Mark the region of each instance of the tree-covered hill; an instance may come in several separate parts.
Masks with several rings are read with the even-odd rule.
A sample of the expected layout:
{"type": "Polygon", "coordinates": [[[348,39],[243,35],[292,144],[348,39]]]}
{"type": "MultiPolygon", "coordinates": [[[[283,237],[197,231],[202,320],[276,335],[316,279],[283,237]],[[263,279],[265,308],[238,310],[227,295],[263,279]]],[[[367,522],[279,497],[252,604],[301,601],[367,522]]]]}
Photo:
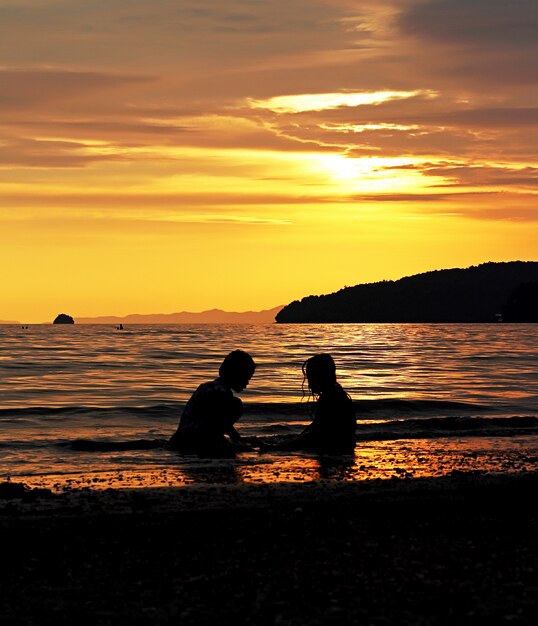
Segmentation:
{"type": "MultiPolygon", "coordinates": [[[[513,261],[501,263],[488,263],[463,269],[451,269],[432,271],[392,281],[385,281],[346,287],[332,294],[306,297],[299,301],[295,301],[284,307],[275,318],[278,323],[395,322],[493,322],[501,315],[513,293],[523,284],[538,282],[538,262],[513,261]]],[[[538,321],[538,311],[531,311],[526,314],[525,321],[538,321]]]]}

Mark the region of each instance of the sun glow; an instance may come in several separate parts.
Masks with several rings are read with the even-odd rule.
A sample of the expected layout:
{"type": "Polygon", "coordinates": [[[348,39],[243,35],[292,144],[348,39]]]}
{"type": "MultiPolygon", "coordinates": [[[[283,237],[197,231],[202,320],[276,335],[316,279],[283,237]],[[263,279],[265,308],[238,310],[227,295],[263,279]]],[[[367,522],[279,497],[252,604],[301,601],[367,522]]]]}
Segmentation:
{"type": "Polygon", "coordinates": [[[435,158],[421,159],[409,157],[355,157],[344,154],[247,149],[220,149],[217,154],[213,149],[160,146],[142,148],[104,148],[107,153],[121,154],[134,161],[148,158],[179,163],[178,171],[153,180],[141,181],[140,185],[131,188],[131,193],[143,191],[165,193],[183,192],[201,196],[208,193],[237,194],[265,194],[276,197],[283,195],[291,197],[317,197],[321,193],[330,193],[337,196],[388,191],[418,191],[436,184],[443,184],[447,182],[442,176],[424,176],[419,169],[421,163],[435,164],[435,158]]]}
{"type": "Polygon", "coordinates": [[[418,168],[420,160],[402,157],[393,158],[389,157],[366,157],[356,158],[343,155],[325,154],[319,154],[310,156],[312,173],[324,176],[328,184],[333,184],[336,193],[349,194],[384,192],[392,191],[417,193],[432,185],[446,182],[443,177],[424,176],[418,168]]]}
{"type": "MultiPolygon", "coordinates": [[[[80,149],[86,154],[96,158],[103,155],[119,157],[111,163],[97,164],[84,170],[77,169],[48,176],[42,184],[39,200],[41,209],[69,208],[71,213],[78,208],[96,211],[119,209],[124,217],[134,209],[145,212],[148,219],[158,219],[171,208],[197,214],[202,207],[209,208],[212,216],[218,207],[279,205],[332,197],[336,200],[349,195],[392,191],[417,193],[448,181],[445,177],[422,174],[422,166],[432,167],[436,162],[434,158],[363,156],[354,156],[343,153],[307,152],[249,149],[218,149],[158,145],[139,147],[93,145],[80,149]]],[[[0,187],[15,207],[35,206],[36,196],[21,183],[0,183],[0,187]]],[[[261,215],[264,224],[268,216],[261,215]]],[[[279,215],[275,217],[280,222],[283,216],[279,215]]]]}

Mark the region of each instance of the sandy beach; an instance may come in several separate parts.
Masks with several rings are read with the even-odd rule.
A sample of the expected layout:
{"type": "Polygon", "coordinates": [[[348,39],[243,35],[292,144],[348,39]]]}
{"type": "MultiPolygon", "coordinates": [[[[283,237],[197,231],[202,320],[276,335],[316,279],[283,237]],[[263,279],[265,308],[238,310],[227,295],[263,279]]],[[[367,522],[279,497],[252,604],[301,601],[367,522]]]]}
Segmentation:
{"type": "Polygon", "coordinates": [[[498,475],[475,472],[455,472],[450,477],[379,480],[352,482],[321,480],[304,483],[206,485],[151,489],[71,490],[61,494],[14,487],[3,490],[0,508],[3,548],[1,579],[0,621],[6,626],[37,624],[213,624],[217,622],[261,624],[474,624],[483,619],[496,623],[534,624],[538,600],[538,579],[536,569],[537,515],[533,508],[538,480],[538,473],[498,475]]]}

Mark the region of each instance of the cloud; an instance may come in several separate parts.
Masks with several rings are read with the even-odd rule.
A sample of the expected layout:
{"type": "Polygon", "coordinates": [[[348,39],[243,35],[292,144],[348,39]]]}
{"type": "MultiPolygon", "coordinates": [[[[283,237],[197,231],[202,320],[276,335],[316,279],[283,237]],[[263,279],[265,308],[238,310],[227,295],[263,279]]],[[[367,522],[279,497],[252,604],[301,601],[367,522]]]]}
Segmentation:
{"type": "Polygon", "coordinates": [[[426,2],[413,3],[400,14],[397,22],[401,31],[435,43],[463,44],[472,48],[481,48],[485,45],[496,47],[526,48],[529,44],[534,47],[538,46],[536,34],[538,25],[538,13],[535,0],[519,0],[512,2],[505,0],[430,0],[426,2]]]}
{"type": "MultiPolygon", "coordinates": [[[[252,181],[284,179],[295,165],[277,155],[333,155],[338,166],[328,168],[336,180],[339,166],[350,172],[345,177],[347,185],[356,159],[366,156],[430,161],[430,167],[416,165],[417,179],[437,176],[454,186],[530,189],[535,187],[535,175],[524,168],[536,162],[538,142],[532,139],[538,117],[529,67],[536,67],[536,55],[527,54],[537,44],[526,34],[533,22],[531,2],[523,0],[512,7],[499,0],[392,0],[356,2],[345,0],[275,0],[271,3],[249,0],[174,1],[77,0],[0,2],[1,39],[7,65],[1,70],[3,87],[0,109],[7,123],[0,138],[6,151],[0,165],[11,168],[80,168],[92,182],[106,175],[99,162],[118,168],[125,185],[127,168],[140,180],[166,180],[174,169],[181,175],[211,176],[211,186],[222,175],[225,191],[232,182],[251,191],[252,181]],[[512,81],[527,71],[525,90],[503,82],[507,71],[512,81]],[[507,165],[487,174],[486,158],[507,165]],[[246,155],[231,158],[232,150],[246,155]],[[194,158],[188,150],[200,150],[194,158]],[[263,167],[260,158],[272,163],[263,167]]],[[[313,186],[311,174],[303,176],[300,183],[313,186]]]]}
{"type": "Polygon", "coordinates": [[[111,97],[111,93],[125,86],[142,85],[146,86],[152,79],[147,76],[132,76],[110,73],[34,68],[21,70],[0,68],[0,80],[2,84],[2,93],[0,97],[0,111],[20,113],[25,110],[39,110],[43,107],[51,112],[61,113],[78,102],[79,107],[83,107],[88,97],[94,100],[98,97],[111,97]]]}
{"type": "MultiPolygon", "coordinates": [[[[44,3],[0,4],[7,37],[16,37],[20,43],[9,51],[23,65],[25,49],[41,47],[40,63],[62,62],[62,66],[3,70],[4,98],[0,105],[19,140],[60,138],[74,142],[99,141],[120,147],[155,145],[266,149],[280,151],[345,151],[349,154],[470,155],[505,150],[507,155],[530,157],[531,150],[524,134],[537,121],[538,111],[522,93],[504,94],[503,100],[458,84],[452,75],[465,76],[470,62],[492,52],[478,17],[487,12],[487,23],[494,29],[502,23],[502,6],[494,0],[491,16],[482,2],[398,2],[366,3],[313,1],[267,3],[235,0],[228,3],[160,0],[154,3],[97,0],[91,3],[72,0],[68,2],[44,3]],[[452,28],[461,18],[468,32],[476,28],[479,53],[464,57],[452,28]],[[66,69],[66,59],[77,67],[89,63],[93,70],[66,69]],[[360,133],[345,131],[345,125],[364,128],[360,133]],[[432,98],[436,84],[443,87],[437,98],[432,98]],[[445,53],[446,46],[454,46],[454,56],[445,53]],[[139,64],[140,52],[149,56],[139,64]],[[442,46],[432,55],[431,45],[442,46]],[[467,66],[457,70],[463,58],[467,66]],[[133,58],[123,56],[128,49],[133,58]]],[[[511,23],[512,33],[521,25],[529,4],[522,1],[511,23]]],[[[83,165],[87,161],[74,153],[72,162],[83,165]]],[[[492,90],[498,91],[497,78],[491,79],[492,90]]]]}
{"type": "Polygon", "coordinates": [[[433,98],[437,95],[433,92],[425,92],[379,91],[377,92],[351,92],[289,95],[285,96],[278,96],[265,100],[259,100],[249,99],[248,102],[251,107],[256,108],[269,109],[278,113],[299,113],[309,111],[321,111],[343,107],[356,107],[366,105],[377,105],[389,101],[405,99],[420,95],[433,98]]]}
{"type": "Polygon", "coordinates": [[[193,207],[209,206],[219,207],[259,206],[306,205],[342,202],[342,198],[318,194],[304,195],[256,193],[237,193],[225,192],[219,193],[193,192],[177,193],[145,193],[122,191],[117,193],[107,192],[87,192],[75,193],[67,191],[62,193],[53,193],[41,194],[26,192],[2,192],[2,205],[6,207],[35,206],[42,208],[51,208],[60,207],[77,209],[92,208],[112,208],[120,210],[145,209],[149,207],[153,209],[174,209],[182,213],[188,213],[193,207]]]}
{"type": "Polygon", "coordinates": [[[1,143],[3,149],[0,153],[0,167],[70,168],[77,168],[84,167],[92,163],[104,161],[120,161],[122,156],[112,155],[99,155],[83,154],[88,145],[76,141],[42,140],[37,140],[25,138],[17,138],[15,139],[4,139],[1,143]]]}
{"type": "Polygon", "coordinates": [[[293,223],[291,220],[285,219],[263,218],[250,215],[230,215],[224,216],[221,214],[216,214],[196,215],[190,214],[185,216],[171,215],[153,217],[149,218],[149,221],[197,224],[218,224],[268,226],[287,226],[293,223]]]}
{"type": "Polygon", "coordinates": [[[517,187],[525,189],[538,187],[538,167],[524,167],[518,168],[507,166],[495,166],[468,164],[455,165],[450,163],[443,166],[435,165],[426,167],[421,171],[427,176],[441,176],[449,180],[448,186],[498,187],[517,187]]]}
{"type": "Polygon", "coordinates": [[[504,0],[428,0],[424,2],[411,3],[399,13],[395,25],[403,41],[404,47],[412,51],[416,71],[428,76],[437,89],[442,85],[464,88],[478,94],[480,91],[506,95],[506,85],[524,84],[530,97],[529,87],[534,82],[538,66],[538,13],[535,0],[519,0],[515,3],[504,0]]]}
{"type": "MultiPolygon", "coordinates": [[[[413,125],[460,128],[499,129],[529,127],[538,127],[538,107],[532,106],[520,107],[476,106],[469,102],[446,98],[441,98],[436,102],[424,103],[415,98],[410,102],[410,106],[404,106],[405,103],[386,103],[381,107],[364,107],[360,113],[361,123],[372,124],[379,123],[401,125],[413,125]]],[[[340,110],[325,117],[334,122],[335,117],[342,121],[356,119],[357,115],[350,114],[344,110],[340,110]]]]}
{"type": "Polygon", "coordinates": [[[365,194],[355,195],[351,198],[356,201],[381,202],[413,203],[416,205],[422,203],[427,203],[454,202],[469,199],[481,199],[485,197],[490,197],[496,195],[496,192],[465,192],[461,193],[399,193],[395,194],[391,193],[365,194]]]}
{"type": "Polygon", "coordinates": [[[287,53],[331,47],[335,37],[342,34],[340,20],[350,13],[345,2],[317,0],[273,0],[269,3],[247,0],[230,0],[224,3],[219,0],[181,0],[157,0],[150,2],[115,0],[64,0],[60,2],[39,3],[31,8],[23,4],[0,7],[0,22],[3,26],[1,51],[4,62],[45,63],[65,63],[67,50],[71,62],[80,65],[120,65],[136,68],[160,65],[175,66],[183,73],[190,63],[198,67],[211,61],[221,68],[241,62],[247,57],[251,59],[274,55],[276,51],[287,53]]]}

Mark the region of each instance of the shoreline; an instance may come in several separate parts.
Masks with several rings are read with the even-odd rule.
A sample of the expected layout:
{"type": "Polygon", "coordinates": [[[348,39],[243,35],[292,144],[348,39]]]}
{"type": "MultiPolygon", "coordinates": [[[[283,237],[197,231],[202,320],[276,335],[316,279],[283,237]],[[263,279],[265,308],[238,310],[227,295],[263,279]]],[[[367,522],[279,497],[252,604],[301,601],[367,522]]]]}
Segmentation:
{"type": "Polygon", "coordinates": [[[5,626],[40,624],[165,624],[208,625],[220,621],[266,625],[341,624],[472,624],[481,619],[533,624],[538,604],[536,565],[538,516],[533,506],[538,485],[538,471],[507,476],[464,471],[444,478],[378,480],[355,482],[323,480],[305,483],[206,485],[154,489],[78,490],[57,495],[30,493],[24,499],[0,500],[0,527],[14,550],[5,552],[0,579],[4,592],[0,601],[0,619],[5,626]]]}
{"type": "Polygon", "coordinates": [[[66,486],[60,492],[43,487],[32,487],[23,481],[13,480],[0,483],[0,520],[10,517],[15,509],[18,516],[54,515],[58,511],[66,512],[82,507],[87,514],[92,514],[92,506],[100,514],[105,506],[108,515],[122,513],[135,502],[134,509],[145,501],[149,510],[177,512],[197,510],[208,511],[226,509],[263,509],[278,504],[304,503],[327,504],[339,500],[368,500],[381,503],[394,500],[431,498],[438,501],[451,500],[455,502],[464,501],[472,491],[478,494],[500,492],[506,497],[514,493],[520,495],[525,491],[531,492],[533,487],[538,488],[538,470],[502,473],[479,470],[460,471],[455,469],[451,474],[440,476],[415,477],[404,474],[387,478],[375,478],[360,480],[348,480],[340,478],[318,478],[314,480],[292,480],[276,482],[196,482],[178,485],[140,486],[101,487],[100,485],[66,486]]]}
{"type": "Polygon", "coordinates": [[[162,489],[201,485],[277,485],[281,483],[309,484],[327,480],[337,483],[372,484],[374,480],[387,481],[394,479],[431,479],[475,473],[495,475],[532,473],[538,471],[536,437],[522,434],[514,437],[459,437],[370,441],[359,442],[354,455],[335,457],[303,452],[268,452],[260,453],[255,450],[242,452],[229,459],[208,459],[159,449],[118,451],[114,452],[90,451],[51,450],[28,465],[26,471],[4,472],[14,482],[22,482],[33,488],[50,489],[55,493],[72,492],[78,490],[101,490],[135,488],[141,490],[148,488],[162,489]],[[31,471],[34,465],[42,470],[37,473],[31,471]]]}

